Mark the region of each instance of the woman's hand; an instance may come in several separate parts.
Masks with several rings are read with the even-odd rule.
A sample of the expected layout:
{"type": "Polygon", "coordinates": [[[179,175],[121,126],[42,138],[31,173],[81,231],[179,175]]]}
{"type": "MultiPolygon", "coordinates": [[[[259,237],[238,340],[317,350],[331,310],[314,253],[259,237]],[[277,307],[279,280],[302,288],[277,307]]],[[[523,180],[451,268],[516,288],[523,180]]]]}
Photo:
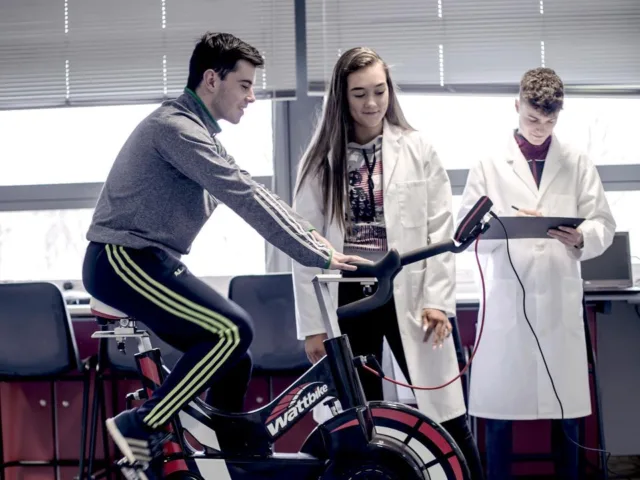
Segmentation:
{"type": "Polygon", "coordinates": [[[423,330],[426,332],[422,341],[427,342],[432,334],[434,333],[434,340],[433,349],[442,348],[444,340],[450,336],[452,329],[452,327],[445,313],[439,310],[427,308],[422,311],[423,330]]]}
{"type": "Polygon", "coordinates": [[[334,270],[341,270],[356,271],[357,269],[356,265],[352,265],[352,263],[367,263],[371,264],[371,261],[355,255],[346,255],[342,253],[338,252],[334,250],[333,253],[329,269],[334,270]]]}
{"type": "Polygon", "coordinates": [[[346,255],[340,252],[337,252],[328,240],[318,233],[316,229],[311,232],[316,240],[322,243],[332,250],[333,250],[331,263],[328,269],[335,270],[345,270],[354,271],[358,268],[354,265],[350,265],[350,263],[366,263],[371,264],[371,261],[355,255],[346,255]]]}
{"type": "Polygon", "coordinates": [[[323,341],[327,339],[327,335],[324,333],[320,334],[312,335],[305,337],[305,351],[309,360],[312,364],[316,363],[326,354],[323,341]]]}

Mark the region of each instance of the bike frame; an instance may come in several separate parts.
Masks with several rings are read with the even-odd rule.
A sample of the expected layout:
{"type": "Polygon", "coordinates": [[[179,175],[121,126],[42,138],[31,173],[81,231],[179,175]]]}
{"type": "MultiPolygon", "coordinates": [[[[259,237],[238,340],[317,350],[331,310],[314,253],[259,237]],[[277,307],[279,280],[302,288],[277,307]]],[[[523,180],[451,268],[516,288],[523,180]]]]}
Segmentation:
{"type": "MultiPolygon", "coordinates": [[[[416,410],[402,405],[389,402],[367,402],[356,370],[348,338],[340,333],[338,317],[347,318],[362,314],[384,304],[391,297],[393,279],[403,266],[445,252],[460,252],[489,227],[484,221],[493,203],[486,197],[481,197],[457,230],[454,239],[401,255],[393,249],[376,265],[360,265],[357,270],[368,277],[356,278],[352,271],[339,275],[319,275],[314,278],[313,284],[328,337],[325,341],[326,355],[269,404],[259,409],[244,413],[229,413],[215,410],[197,398],[184,407],[168,427],[172,437],[164,445],[164,476],[183,473],[185,478],[198,478],[188,474],[196,472],[205,479],[228,480],[254,478],[254,473],[269,479],[285,470],[290,478],[320,478],[326,469],[341,468],[365,458],[378,458],[382,455],[402,472],[403,477],[424,478],[433,467],[438,478],[462,480],[470,477],[464,458],[450,435],[434,422],[416,410]],[[279,454],[272,451],[273,443],[323,400],[327,400],[334,416],[314,429],[298,454],[279,454]],[[380,284],[374,296],[336,309],[328,285],[335,282],[357,282],[364,285],[380,284]],[[203,447],[197,451],[184,436],[186,431],[203,447]],[[242,439],[243,445],[232,444],[230,449],[223,445],[235,437],[242,439]],[[418,443],[421,448],[411,447],[411,443],[418,443]],[[228,468],[235,468],[233,477],[228,468]],[[377,434],[378,425],[383,433],[377,434]]],[[[124,318],[113,332],[95,332],[93,338],[115,337],[122,345],[125,337],[138,337],[140,350],[136,356],[137,366],[142,378],[143,388],[134,394],[135,398],[148,398],[164,380],[168,370],[162,363],[160,350],[151,348],[148,333],[136,331],[134,320],[124,318]]],[[[123,471],[137,467],[121,463],[123,471]]]]}
{"type": "MultiPolygon", "coordinates": [[[[373,425],[359,378],[353,362],[353,356],[347,336],[341,335],[336,318],[328,314],[333,307],[328,285],[335,282],[358,282],[365,285],[377,283],[375,278],[344,278],[339,275],[318,275],[313,282],[329,338],[325,342],[326,356],[311,367],[271,402],[256,410],[244,413],[229,413],[216,410],[197,398],[189,403],[173,421],[170,427],[171,439],[164,446],[165,458],[165,475],[181,471],[194,471],[195,459],[225,460],[237,456],[232,452],[224,452],[219,440],[234,437],[249,439],[243,456],[268,458],[272,461],[278,461],[272,450],[273,443],[288,431],[319,403],[329,399],[329,406],[334,416],[347,409],[360,409],[359,417],[367,424],[366,430],[372,435],[373,425]],[[184,431],[188,432],[204,449],[198,450],[185,440],[184,431]]],[[[163,363],[159,349],[151,347],[147,332],[141,331],[135,332],[135,327],[129,333],[113,332],[121,337],[135,336],[140,338],[139,352],[135,355],[145,394],[141,396],[148,398],[162,383],[169,371],[163,363]]],[[[216,468],[216,478],[222,478],[220,468],[216,468]]]]}

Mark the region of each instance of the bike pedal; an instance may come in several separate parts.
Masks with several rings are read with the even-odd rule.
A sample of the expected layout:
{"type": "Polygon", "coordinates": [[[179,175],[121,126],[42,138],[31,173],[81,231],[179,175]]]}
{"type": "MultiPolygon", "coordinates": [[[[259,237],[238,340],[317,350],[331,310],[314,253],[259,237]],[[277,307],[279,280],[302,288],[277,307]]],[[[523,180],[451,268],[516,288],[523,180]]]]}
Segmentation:
{"type": "Polygon", "coordinates": [[[115,462],[116,467],[119,468],[122,474],[126,480],[140,480],[139,472],[144,470],[144,466],[137,462],[132,463],[127,459],[123,457],[119,461],[115,462]]]}
{"type": "Polygon", "coordinates": [[[121,467],[120,470],[123,477],[127,480],[140,480],[141,477],[139,475],[137,470],[135,469],[128,468],[124,467],[121,467]]]}

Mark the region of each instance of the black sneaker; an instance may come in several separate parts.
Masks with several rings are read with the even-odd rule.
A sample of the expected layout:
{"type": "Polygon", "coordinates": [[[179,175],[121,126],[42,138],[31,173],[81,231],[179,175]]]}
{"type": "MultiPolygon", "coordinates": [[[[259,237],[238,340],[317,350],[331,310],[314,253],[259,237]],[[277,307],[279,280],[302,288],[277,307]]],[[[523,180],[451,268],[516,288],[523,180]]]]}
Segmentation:
{"type": "MultiPolygon", "coordinates": [[[[106,427],[115,444],[128,461],[128,465],[123,468],[135,469],[140,480],[154,480],[162,478],[162,446],[169,437],[169,432],[156,432],[150,431],[144,426],[135,409],[120,413],[116,417],[106,420],[106,427]]],[[[127,471],[125,477],[130,478],[131,472],[127,471]]]]}

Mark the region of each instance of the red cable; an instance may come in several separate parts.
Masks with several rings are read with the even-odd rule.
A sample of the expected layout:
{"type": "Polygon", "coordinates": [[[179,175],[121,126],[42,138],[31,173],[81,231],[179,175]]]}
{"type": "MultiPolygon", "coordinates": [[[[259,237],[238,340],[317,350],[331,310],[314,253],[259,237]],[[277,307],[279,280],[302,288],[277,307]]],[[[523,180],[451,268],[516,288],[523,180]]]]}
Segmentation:
{"type": "Polygon", "coordinates": [[[478,255],[478,244],[480,239],[480,235],[475,242],[475,252],[476,260],[480,274],[482,290],[482,310],[480,330],[478,336],[474,349],[465,367],[460,372],[458,375],[446,383],[442,385],[434,387],[426,387],[416,386],[397,381],[382,375],[372,368],[364,364],[362,367],[385,380],[394,384],[417,390],[435,390],[444,388],[457,380],[467,371],[470,366],[479,346],[483,331],[485,317],[486,301],[486,295],[484,278],[478,255]]]}

